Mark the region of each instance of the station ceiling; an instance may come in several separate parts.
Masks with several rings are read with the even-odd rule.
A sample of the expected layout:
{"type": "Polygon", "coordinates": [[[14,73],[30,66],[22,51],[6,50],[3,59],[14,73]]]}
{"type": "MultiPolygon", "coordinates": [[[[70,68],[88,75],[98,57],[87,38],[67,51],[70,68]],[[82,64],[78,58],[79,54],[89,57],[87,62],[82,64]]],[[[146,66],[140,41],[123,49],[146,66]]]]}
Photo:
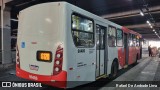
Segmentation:
{"type": "MultiPolygon", "coordinates": [[[[120,25],[125,26],[141,34],[142,34],[143,38],[146,39],[155,39],[160,40],[160,39],[158,36],[160,36],[160,1],[158,0],[62,0],[68,2],[86,10],[102,17],[109,20],[114,22],[120,25]],[[152,27],[147,24],[149,23],[146,23],[147,20],[151,23],[152,27]],[[145,16],[141,16],[140,13],[141,11],[144,15],[145,16]],[[154,29],[155,31],[155,32],[153,31],[154,29]],[[157,32],[157,35],[156,34],[157,32]]],[[[10,7],[11,7],[11,17],[15,19],[19,11],[25,8],[36,4],[48,2],[63,1],[61,0],[13,0],[5,4],[10,7]]],[[[15,24],[14,26],[15,23],[12,23],[12,28],[17,28],[15,24]]]]}

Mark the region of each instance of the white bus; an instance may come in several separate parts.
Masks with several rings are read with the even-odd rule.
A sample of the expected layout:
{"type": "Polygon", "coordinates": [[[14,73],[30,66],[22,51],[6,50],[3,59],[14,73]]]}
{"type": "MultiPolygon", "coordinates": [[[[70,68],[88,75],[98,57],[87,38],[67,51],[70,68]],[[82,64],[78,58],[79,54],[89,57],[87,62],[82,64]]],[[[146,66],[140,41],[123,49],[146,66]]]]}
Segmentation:
{"type": "Polygon", "coordinates": [[[91,82],[95,81],[98,79],[106,77],[109,75],[115,77],[119,69],[123,68],[127,65],[135,63],[140,57],[140,41],[141,35],[135,32],[114,23],[93,14],[77,7],[66,2],[52,2],[50,3],[45,3],[32,6],[20,11],[19,16],[18,32],[17,45],[16,72],[17,76],[22,78],[44,83],[55,87],[64,88],[69,88],[74,87],[91,82]],[[132,58],[128,57],[132,55],[132,58]]]}

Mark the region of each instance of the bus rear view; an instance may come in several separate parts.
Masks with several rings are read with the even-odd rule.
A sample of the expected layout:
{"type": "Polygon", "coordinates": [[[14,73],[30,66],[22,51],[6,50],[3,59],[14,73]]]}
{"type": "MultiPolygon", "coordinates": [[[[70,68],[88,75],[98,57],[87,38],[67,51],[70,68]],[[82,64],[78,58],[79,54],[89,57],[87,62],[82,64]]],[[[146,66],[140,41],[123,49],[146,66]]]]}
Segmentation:
{"type": "Polygon", "coordinates": [[[112,78],[116,77],[119,70],[137,62],[140,56],[140,48],[141,46],[140,41],[141,35],[128,29],[116,24],[112,22],[97,16],[89,12],[75,6],[65,2],[52,2],[50,3],[45,3],[33,6],[30,7],[20,12],[19,17],[18,35],[17,46],[16,71],[16,75],[22,78],[44,83],[53,86],[63,88],[70,88],[89,83],[108,76],[112,78]],[[131,45],[127,45],[130,40],[131,45]],[[129,58],[129,56],[133,56],[129,58]]]}
{"type": "Polygon", "coordinates": [[[41,82],[45,81],[48,84],[58,87],[65,87],[66,83],[66,70],[65,72],[63,65],[62,67],[63,61],[63,38],[65,37],[63,29],[63,24],[64,22],[63,17],[59,17],[61,16],[63,12],[62,5],[60,7],[59,3],[48,3],[46,4],[42,4],[33,6],[21,11],[19,15],[19,19],[18,34],[17,42],[16,71],[16,75],[23,78],[27,79],[41,82]],[[56,81],[62,81],[64,82],[56,83],[50,83],[56,81]]]}

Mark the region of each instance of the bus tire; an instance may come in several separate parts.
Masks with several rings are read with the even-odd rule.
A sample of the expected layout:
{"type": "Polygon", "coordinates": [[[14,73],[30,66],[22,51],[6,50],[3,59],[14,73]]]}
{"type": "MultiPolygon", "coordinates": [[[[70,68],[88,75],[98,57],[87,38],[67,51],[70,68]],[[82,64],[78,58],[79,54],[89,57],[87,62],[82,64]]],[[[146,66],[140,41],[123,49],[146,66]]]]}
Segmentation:
{"type": "Polygon", "coordinates": [[[116,78],[118,73],[118,64],[115,60],[112,64],[110,77],[112,79],[116,78]]]}

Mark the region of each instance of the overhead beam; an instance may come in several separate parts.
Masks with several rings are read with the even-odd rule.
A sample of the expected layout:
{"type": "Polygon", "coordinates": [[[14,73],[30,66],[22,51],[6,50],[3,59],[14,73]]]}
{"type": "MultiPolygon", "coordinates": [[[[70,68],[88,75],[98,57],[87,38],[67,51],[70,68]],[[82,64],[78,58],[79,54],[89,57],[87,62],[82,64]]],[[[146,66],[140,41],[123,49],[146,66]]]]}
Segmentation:
{"type": "MultiPolygon", "coordinates": [[[[124,26],[131,29],[136,28],[148,28],[146,27],[150,28],[148,24],[146,22],[145,24],[141,24],[129,25],[124,26]]],[[[156,23],[156,27],[154,28],[159,28],[160,26],[159,27],[160,23],[156,23]]],[[[153,25],[153,27],[154,27],[154,26],[153,25]]]]}
{"type": "MultiPolygon", "coordinates": [[[[13,1],[14,0],[3,0],[3,4],[5,4],[5,3],[13,1]]],[[[0,6],[2,6],[2,2],[0,2],[0,6]]]]}
{"type": "MultiPolygon", "coordinates": [[[[123,18],[136,16],[140,15],[139,12],[140,14],[140,9],[136,9],[138,10],[134,10],[122,12],[112,14],[102,15],[101,17],[108,19],[114,19],[123,18]]],[[[153,7],[149,7],[149,11],[152,13],[160,13],[160,6],[157,6],[153,7]]],[[[148,11],[144,9],[143,11],[146,15],[147,12],[148,11]]]]}
{"type": "Polygon", "coordinates": [[[156,34],[154,33],[144,33],[141,35],[148,36],[156,36],[156,34]]]}
{"type": "Polygon", "coordinates": [[[149,35],[154,34],[156,34],[152,31],[153,32],[148,31],[150,32],[146,31],[147,32],[142,31],[144,32],[139,32],[137,33],[144,34],[151,34],[149,35]]]}
{"type": "Polygon", "coordinates": [[[138,28],[149,27],[148,24],[137,24],[133,25],[130,25],[124,26],[131,29],[134,28],[138,28]]]}

